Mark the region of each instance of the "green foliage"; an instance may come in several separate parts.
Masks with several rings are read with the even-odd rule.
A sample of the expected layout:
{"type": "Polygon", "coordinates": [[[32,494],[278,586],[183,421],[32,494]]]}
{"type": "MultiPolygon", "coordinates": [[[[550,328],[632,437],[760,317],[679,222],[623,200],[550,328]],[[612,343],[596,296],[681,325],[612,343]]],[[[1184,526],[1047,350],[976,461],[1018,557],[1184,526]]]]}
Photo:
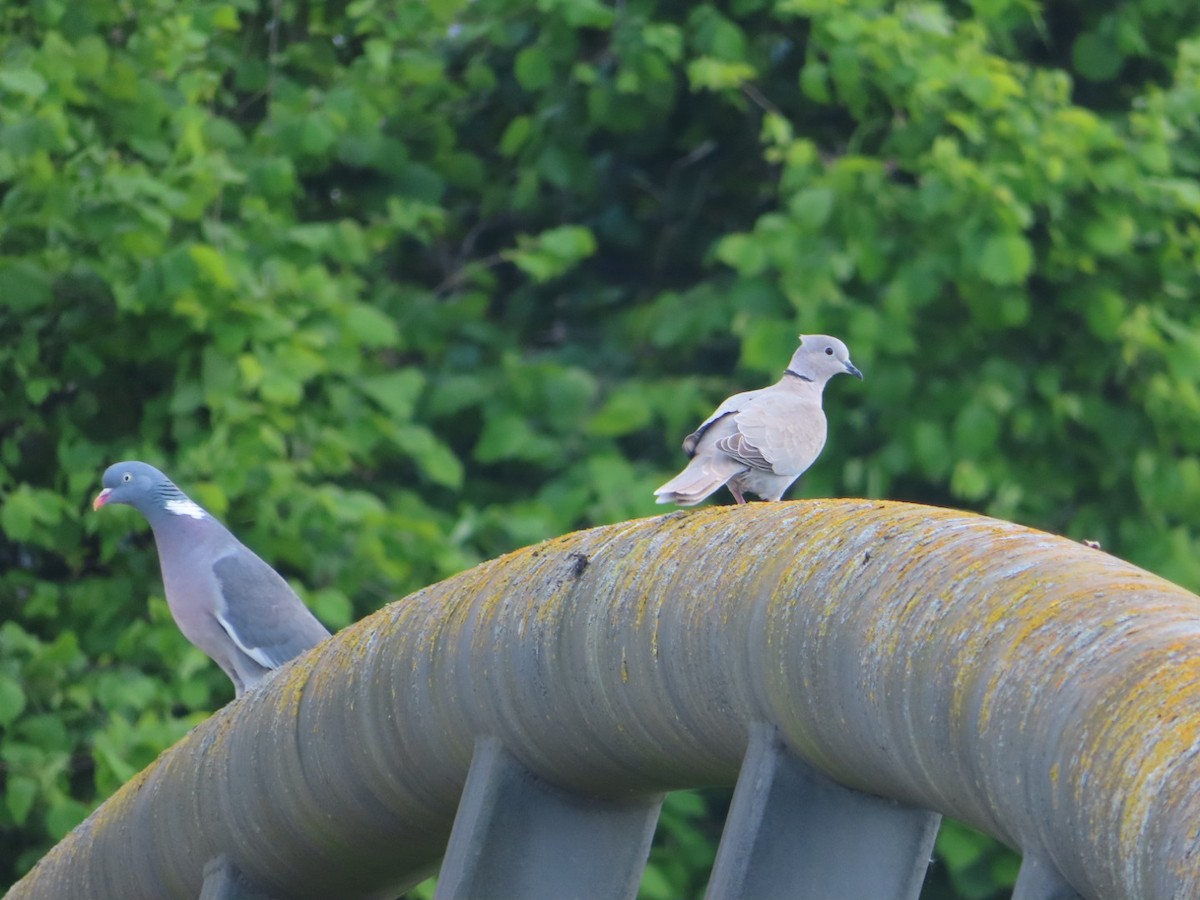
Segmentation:
{"type": "Polygon", "coordinates": [[[670,900],[674,898],[702,896],[715,856],[716,843],[720,833],[719,826],[728,810],[730,790],[718,791],[677,791],[668,793],[664,801],[655,838],[639,891],[640,900],[670,900]]]}
{"type": "MultiPolygon", "coordinates": [[[[1084,538],[1191,587],[1200,587],[1200,542],[1191,520],[1200,504],[1200,312],[1195,305],[1200,237],[1200,13],[1190,4],[974,0],[968,4],[753,0],[726,3],[452,0],[427,3],[49,0],[0,6],[0,777],[0,884],[9,882],[106,795],[232,693],[225,679],[172,628],[145,525],[131,510],[89,511],[103,466],[133,456],[159,464],[290,578],[330,627],[341,627],[391,599],[508,549],[584,526],[657,512],[649,492],[682,463],[678,442],[724,395],[774,378],[803,330],[845,336],[868,381],[830,389],[831,447],[794,494],[882,496],[961,506],[1084,538]]],[[[693,799],[670,799],[645,895],[690,896],[704,883],[714,813],[693,799]]],[[[943,833],[933,889],[978,898],[1011,883],[1011,856],[955,828],[943,833]]]]}
{"type": "Polygon", "coordinates": [[[1016,854],[977,832],[954,820],[943,820],[937,838],[930,888],[922,895],[925,900],[992,900],[1007,896],[1009,891],[1016,883],[1020,860],[1016,854]],[[945,882],[939,877],[944,872],[945,882]]]}

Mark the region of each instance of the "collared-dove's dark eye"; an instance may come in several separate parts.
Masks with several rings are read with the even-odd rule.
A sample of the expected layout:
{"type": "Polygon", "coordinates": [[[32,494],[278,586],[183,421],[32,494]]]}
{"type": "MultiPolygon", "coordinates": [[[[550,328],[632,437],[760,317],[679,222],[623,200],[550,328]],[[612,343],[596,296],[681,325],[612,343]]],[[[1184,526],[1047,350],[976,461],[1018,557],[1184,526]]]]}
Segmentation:
{"type": "Polygon", "coordinates": [[[129,482],[133,479],[131,473],[126,472],[122,478],[123,482],[129,482]]]}
{"type": "Polygon", "coordinates": [[[827,347],[825,350],[826,355],[833,355],[834,351],[832,347],[827,347]]]}

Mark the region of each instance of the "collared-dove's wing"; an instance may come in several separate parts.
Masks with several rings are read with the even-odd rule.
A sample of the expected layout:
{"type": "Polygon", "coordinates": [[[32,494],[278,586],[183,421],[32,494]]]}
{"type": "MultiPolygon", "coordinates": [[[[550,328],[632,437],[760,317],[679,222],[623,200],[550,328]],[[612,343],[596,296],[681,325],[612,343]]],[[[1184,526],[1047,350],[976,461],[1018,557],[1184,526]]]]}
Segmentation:
{"type": "Polygon", "coordinates": [[[719,448],[743,460],[750,466],[779,475],[798,475],[807,469],[819,455],[825,443],[827,427],[826,420],[818,399],[779,392],[759,398],[734,417],[737,427],[736,436],[717,443],[719,448]]]}
{"type": "Polygon", "coordinates": [[[742,410],[752,403],[756,396],[762,394],[765,389],[760,389],[736,394],[724,400],[712,414],[692,433],[685,438],[683,444],[683,449],[689,457],[693,456],[700,441],[704,435],[713,425],[724,417],[742,410]]]}

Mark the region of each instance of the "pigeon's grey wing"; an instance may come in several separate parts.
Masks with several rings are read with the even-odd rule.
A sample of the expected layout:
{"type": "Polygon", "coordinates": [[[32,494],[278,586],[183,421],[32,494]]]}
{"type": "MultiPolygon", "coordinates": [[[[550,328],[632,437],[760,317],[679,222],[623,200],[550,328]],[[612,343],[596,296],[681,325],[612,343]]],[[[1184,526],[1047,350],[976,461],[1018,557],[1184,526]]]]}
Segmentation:
{"type": "Polygon", "coordinates": [[[684,439],[683,448],[686,454],[690,457],[694,456],[700,441],[708,430],[717,422],[726,416],[746,408],[764,389],[737,393],[723,401],[715,411],[691,434],[684,439]]]}
{"type": "Polygon", "coordinates": [[[751,466],[781,475],[798,475],[807,469],[819,455],[826,439],[826,420],[818,399],[777,392],[761,398],[736,416],[737,436],[727,439],[732,445],[735,441],[740,456],[751,466]]]}
{"type": "Polygon", "coordinates": [[[330,635],[281,576],[243,545],[214,561],[213,570],[222,593],[223,607],[215,612],[218,621],[235,644],[256,662],[269,669],[277,668],[330,635]]]}

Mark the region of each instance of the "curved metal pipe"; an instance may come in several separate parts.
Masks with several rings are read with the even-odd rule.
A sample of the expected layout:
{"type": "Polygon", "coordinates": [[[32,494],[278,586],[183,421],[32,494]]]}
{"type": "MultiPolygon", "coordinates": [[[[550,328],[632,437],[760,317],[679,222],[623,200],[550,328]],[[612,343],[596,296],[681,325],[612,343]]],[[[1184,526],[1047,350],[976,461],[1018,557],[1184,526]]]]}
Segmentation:
{"type": "Polygon", "coordinates": [[[206,863],[223,855],[262,890],[289,897],[368,897],[423,878],[443,852],[477,736],[493,735],[531,771],[564,788],[609,799],[735,781],[751,722],[770,721],[795,753],[841,784],[962,819],[1056,868],[1082,896],[1147,900],[1200,895],[1200,598],[1137,568],[1072,541],[966,513],[897,503],[841,500],[713,508],[608,526],[555,539],[488,563],[398,601],[322,644],[261,688],[215,714],[107,801],[14,887],[9,897],[165,898],[198,896],[206,863]]]}

